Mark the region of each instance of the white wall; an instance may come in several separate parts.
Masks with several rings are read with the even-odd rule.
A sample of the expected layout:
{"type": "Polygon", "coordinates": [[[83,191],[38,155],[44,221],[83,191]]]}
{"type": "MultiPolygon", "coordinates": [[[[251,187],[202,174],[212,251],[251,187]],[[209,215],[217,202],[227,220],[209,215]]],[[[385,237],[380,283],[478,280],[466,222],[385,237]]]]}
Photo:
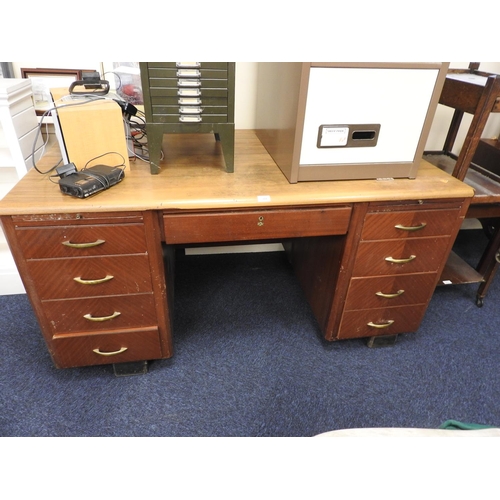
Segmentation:
{"type": "MultiPolygon", "coordinates": [[[[255,127],[255,118],[257,67],[257,62],[237,62],[236,67],[235,106],[235,125],[237,129],[251,129],[255,127]]],[[[111,63],[83,59],[71,64],[58,62],[56,60],[40,62],[26,61],[13,63],[17,78],[21,75],[20,68],[34,68],[38,67],[53,68],[72,68],[95,69],[102,72],[104,67],[111,67],[111,63]]],[[[438,150],[442,148],[453,111],[449,108],[439,105],[434,120],[426,147],[427,150],[438,150]]],[[[484,137],[496,137],[500,132],[500,114],[491,115],[484,132],[484,137]]],[[[457,138],[455,152],[458,153],[470,121],[472,117],[465,115],[460,133],[457,138]]],[[[495,73],[500,73],[500,62],[482,62],[479,70],[495,73]]],[[[451,62],[450,68],[466,68],[469,62],[451,62]]]]}

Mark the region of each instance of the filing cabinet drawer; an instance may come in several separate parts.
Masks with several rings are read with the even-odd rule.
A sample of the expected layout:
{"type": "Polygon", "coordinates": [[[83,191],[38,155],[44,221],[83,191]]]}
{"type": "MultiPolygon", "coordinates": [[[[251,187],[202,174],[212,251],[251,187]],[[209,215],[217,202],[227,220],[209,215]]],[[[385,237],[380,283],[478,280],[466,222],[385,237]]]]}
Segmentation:
{"type": "Polygon", "coordinates": [[[197,115],[185,115],[178,113],[179,114],[163,115],[155,115],[155,123],[177,123],[181,122],[188,123],[197,123],[201,122],[206,123],[223,123],[227,122],[227,115],[207,114],[201,113],[197,115]]]}
{"type": "Polygon", "coordinates": [[[212,79],[220,79],[227,80],[228,72],[227,74],[227,68],[216,69],[212,68],[149,68],[149,76],[152,83],[157,80],[162,80],[167,79],[175,81],[179,78],[189,78],[212,79]]]}
{"type": "Polygon", "coordinates": [[[219,213],[165,214],[163,219],[166,243],[171,244],[179,244],[255,240],[285,239],[287,238],[346,234],[352,207],[344,206],[335,208],[322,208],[287,210],[219,213]]]}
{"type": "Polygon", "coordinates": [[[457,218],[457,210],[423,210],[419,211],[400,211],[385,213],[371,213],[367,214],[361,236],[362,240],[374,240],[407,238],[450,235],[452,230],[455,226],[457,218]]]}
{"type": "Polygon", "coordinates": [[[351,310],[368,309],[399,306],[414,304],[421,304],[425,303],[430,299],[436,278],[436,273],[421,273],[419,274],[380,276],[351,279],[346,300],[345,309],[347,311],[351,310]]]}
{"type": "Polygon", "coordinates": [[[449,245],[449,237],[444,237],[403,239],[398,240],[364,241],[360,242],[352,275],[356,277],[382,275],[403,274],[429,272],[436,272],[442,264],[449,245]]]}
{"type": "Polygon", "coordinates": [[[44,307],[45,313],[49,319],[54,333],[93,332],[114,329],[123,329],[140,328],[157,324],[154,300],[152,293],[145,294],[76,299],[54,300],[44,301],[44,307]]]}
{"type": "Polygon", "coordinates": [[[152,291],[151,279],[148,256],[144,255],[124,256],[119,255],[110,257],[88,257],[69,259],[54,259],[32,260],[27,263],[31,275],[37,284],[39,297],[43,300],[51,299],[85,297],[143,293],[152,291]]]}
{"type": "Polygon", "coordinates": [[[56,335],[53,339],[53,355],[56,365],[61,368],[81,366],[128,362],[162,358],[162,354],[158,329],[156,326],[142,330],[129,332],[125,331],[93,334],[71,335],[56,335]]]}
{"type": "Polygon", "coordinates": [[[168,104],[168,99],[175,97],[177,98],[182,97],[201,97],[203,100],[209,98],[224,99],[227,103],[228,91],[226,88],[202,88],[184,89],[176,87],[164,87],[154,88],[154,87],[150,89],[151,102],[153,106],[153,111],[156,106],[168,104]]]}
{"type": "Polygon", "coordinates": [[[155,62],[149,63],[150,67],[161,68],[196,68],[227,69],[227,62],[155,62]]]}
{"type": "Polygon", "coordinates": [[[85,256],[145,253],[147,249],[146,245],[144,225],[140,224],[122,224],[117,225],[73,226],[63,226],[32,228],[18,228],[17,232],[18,240],[26,259],[32,259],[85,256]]]}
{"type": "Polygon", "coordinates": [[[344,312],[341,323],[337,339],[357,338],[368,337],[383,335],[394,335],[402,333],[413,332],[418,330],[428,304],[421,305],[415,305],[399,307],[391,307],[374,309],[350,311],[344,312]]]}

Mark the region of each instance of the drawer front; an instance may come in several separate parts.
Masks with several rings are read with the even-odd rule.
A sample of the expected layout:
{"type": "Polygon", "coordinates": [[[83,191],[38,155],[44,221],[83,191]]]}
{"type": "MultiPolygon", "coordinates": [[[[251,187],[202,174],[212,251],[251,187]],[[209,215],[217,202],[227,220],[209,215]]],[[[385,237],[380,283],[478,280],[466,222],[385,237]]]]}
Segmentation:
{"type": "Polygon", "coordinates": [[[164,87],[166,88],[154,88],[150,89],[151,102],[153,106],[153,114],[155,111],[155,107],[165,105],[169,103],[171,98],[201,98],[203,104],[207,98],[213,99],[217,99],[219,105],[228,102],[228,90],[224,88],[180,88],[174,87],[170,88],[164,87]]]}
{"type": "Polygon", "coordinates": [[[345,307],[346,311],[352,310],[382,308],[415,304],[426,304],[432,295],[436,278],[436,273],[421,273],[419,274],[386,276],[366,278],[353,278],[350,283],[346,300],[345,307]]]}
{"type": "Polygon", "coordinates": [[[167,124],[172,123],[212,123],[216,124],[221,123],[225,123],[227,120],[227,114],[208,114],[202,113],[196,114],[184,114],[180,113],[174,114],[155,115],[154,122],[157,123],[163,123],[167,124]]]}
{"type": "Polygon", "coordinates": [[[147,251],[144,226],[140,224],[124,225],[64,226],[33,228],[17,228],[17,235],[19,244],[23,250],[26,259],[32,259],[105,255],[110,255],[144,253],[147,251]]]}
{"type": "Polygon", "coordinates": [[[151,62],[147,64],[149,69],[156,68],[190,68],[213,69],[227,69],[228,63],[226,62],[151,62]]]}
{"type": "Polygon", "coordinates": [[[372,240],[393,239],[450,235],[457,222],[458,214],[458,210],[429,210],[427,211],[417,211],[381,213],[371,213],[366,216],[361,238],[364,240],[372,240]]]}
{"type": "Polygon", "coordinates": [[[178,215],[164,215],[164,226],[166,242],[170,244],[202,243],[253,240],[273,239],[346,234],[351,212],[351,206],[334,208],[243,212],[223,213],[205,213],[178,215]]]}
{"type": "Polygon", "coordinates": [[[353,271],[353,276],[358,277],[382,275],[403,274],[430,272],[437,272],[443,262],[449,243],[449,237],[437,237],[435,238],[424,238],[360,242],[353,271]],[[394,262],[387,259],[401,261],[394,262]]]}
{"type": "Polygon", "coordinates": [[[428,304],[419,305],[415,305],[400,307],[393,307],[364,310],[349,311],[344,313],[342,319],[337,339],[359,338],[383,335],[392,335],[411,332],[418,330],[426,310],[428,304]]]}
{"type": "Polygon", "coordinates": [[[202,80],[212,79],[227,81],[228,74],[227,71],[227,67],[219,69],[209,68],[153,68],[149,67],[149,74],[151,85],[154,82],[164,82],[168,85],[172,81],[175,87],[178,78],[196,78],[202,80]]]}
{"type": "Polygon", "coordinates": [[[56,364],[59,368],[127,362],[145,360],[160,359],[162,355],[159,334],[156,326],[138,331],[126,332],[73,335],[68,336],[62,335],[54,337],[52,344],[52,353],[56,364]]]}
{"type": "Polygon", "coordinates": [[[53,329],[54,333],[91,332],[103,331],[113,329],[127,329],[153,326],[157,324],[153,293],[146,294],[90,298],[43,301],[45,313],[53,329]]]}
{"type": "Polygon", "coordinates": [[[37,290],[41,300],[53,299],[133,294],[151,292],[152,288],[148,256],[143,254],[135,256],[122,256],[64,259],[31,260],[27,263],[31,276],[37,284],[37,290]],[[84,284],[74,279],[79,278],[84,284]]]}

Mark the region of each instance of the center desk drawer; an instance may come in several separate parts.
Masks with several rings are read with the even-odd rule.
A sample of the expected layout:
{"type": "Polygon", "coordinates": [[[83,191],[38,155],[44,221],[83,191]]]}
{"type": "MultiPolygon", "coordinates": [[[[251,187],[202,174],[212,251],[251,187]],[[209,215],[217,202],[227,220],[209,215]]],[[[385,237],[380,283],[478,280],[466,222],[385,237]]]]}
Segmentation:
{"type": "Polygon", "coordinates": [[[223,212],[176,214],[164,214],[164,221],[165,239],[167,244],[179,244],[242,241],[320,236],[346,234],[350,219],[351,209],[349,205],[332,208],[317,208],[223,212]]]}

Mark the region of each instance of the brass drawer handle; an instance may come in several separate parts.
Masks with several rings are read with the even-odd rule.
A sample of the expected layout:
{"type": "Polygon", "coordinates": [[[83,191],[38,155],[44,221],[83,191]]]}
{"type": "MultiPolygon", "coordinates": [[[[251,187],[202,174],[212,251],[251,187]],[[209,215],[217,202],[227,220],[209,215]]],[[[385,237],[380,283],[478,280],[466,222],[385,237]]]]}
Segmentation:
{"type": "Polygon", "coordinates": [[[62,242],[62,244],[68,247],[73,248],[88,248],[98,246],[106,242],[104,240],[99,239],[93,242],[83,243],[71,243],[70,241],[66,241],[62,242]]]}
{"type": "Polygon", "coordinates": [[[415,255],[411,255],[409,258],[396,259],[392,257],[386,257],[385,260],[391,263],[401,264],[410,262],[416,258],[416,256],[415,255]]]}
{"type": "Polygon", "coordinates": [[[395,298],[401,296],[404,292],[404,290],[398,290],[398,291],[394,293],[388,294],[381,292],[376,292],[375,295],[377,295],[377,296],[390,299],[395,298]]]}
{"type": "Polygon", "coordinates": [[[371,322],[367,323],[367,326],[374,328],[381,329],[386,328],[393,324],[394,322],[394,320],[390,320],[385,323],[375,323],[371,322]]]}
{"type": "Polygon", "coordinates": [[[108,281],[114,278],[115,277],[111,275],[107,275],[106,277],[100,279],[92,280],[87,280],[80,278],[82,277],[77,277],[73,278],[75,281],[81,284],[87,285],[91,285],[100,284],[108,281]]]}
{"type": "Polygon", "coordinates": [[[101,350],[98,348],[93,350],[94,353],[104,356],[111,356],[123,353],[124,352],[129,348],[126,347],[122,347],[118,351],[108,352],[99,351],[101,350]]]}
{"type": "Polygon", "coordinates": [[[406,231],[417,231],[422,229],[426,227],[426,223],[423,223],[417,226],[404,226],[400,224],[395,225],[396,230],[397,229],[400,229],[406,231]]]}
{"type": "Polygon", "coordinates": [[[108,316],[96,317],[92,316],[92,314],[86,314],[82,317],[90,321],[97,322],[101,322],[110,320],[114,318],[115,318],[121,314],[120,312],[115,311],[112,315],[108,316]]]}

